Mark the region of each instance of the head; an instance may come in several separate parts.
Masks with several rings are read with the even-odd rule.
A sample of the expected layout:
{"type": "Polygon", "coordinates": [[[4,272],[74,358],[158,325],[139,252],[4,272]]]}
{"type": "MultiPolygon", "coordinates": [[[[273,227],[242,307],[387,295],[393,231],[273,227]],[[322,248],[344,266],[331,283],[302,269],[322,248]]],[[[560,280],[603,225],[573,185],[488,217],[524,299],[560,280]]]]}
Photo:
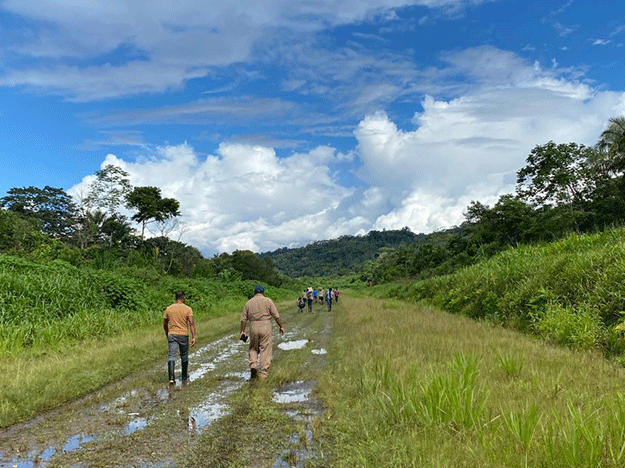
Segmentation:
{"type": "Polygon", "coordinates": [[[179,291],[175,293],[175,300],[177,301],[184,302],[186,299],[186,295],[184,291],[179,291]]]}
{"type": "Polygon", "coordinates": [[[264,294],[265,290],[264,286],[260,284],[257,284],[254,290],[254,294],[264,294]]]}

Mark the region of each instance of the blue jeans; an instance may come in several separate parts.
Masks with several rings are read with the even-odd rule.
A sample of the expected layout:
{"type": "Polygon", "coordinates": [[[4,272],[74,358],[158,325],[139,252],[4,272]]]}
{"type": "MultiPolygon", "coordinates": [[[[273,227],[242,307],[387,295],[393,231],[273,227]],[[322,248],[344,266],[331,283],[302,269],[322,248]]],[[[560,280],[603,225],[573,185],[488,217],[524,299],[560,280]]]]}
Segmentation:
{"type": "Polygon", "coordinates": [[[168,348],[169,352],[168,359],[170,361],[175,361],[179,349],[180,355],[181,362],[188,362],[189,340],[188,334],[187,336],[180,335],[170,334],[167,336],[168,342],[168,348]]]}

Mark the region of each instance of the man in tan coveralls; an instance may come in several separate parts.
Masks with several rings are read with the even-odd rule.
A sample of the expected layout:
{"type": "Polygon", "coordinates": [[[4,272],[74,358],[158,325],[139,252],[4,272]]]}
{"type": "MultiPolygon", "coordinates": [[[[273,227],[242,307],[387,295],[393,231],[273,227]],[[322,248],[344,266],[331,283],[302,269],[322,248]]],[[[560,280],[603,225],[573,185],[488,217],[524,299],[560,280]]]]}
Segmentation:
{"type": "Polygon", "coordinates": [[[249,342],[249,361],[252,378],[258,377],[263,378],[267,377],[272,358],[272,345],[271,318],[273,317],[278,325],[280,334],[284,334],[284,330],[282,324],[278,311],[273,301],[264,295],[264,287],[261,285],[257,285],[254,291],[254,295],[245,305],[241,314],[241,322],[240,335],[241,339],[245,339],[245,331],[247,322],[250,321],[249,342]],[[258,366],[259,355],[260,357],[260,369],[258,366]]]}

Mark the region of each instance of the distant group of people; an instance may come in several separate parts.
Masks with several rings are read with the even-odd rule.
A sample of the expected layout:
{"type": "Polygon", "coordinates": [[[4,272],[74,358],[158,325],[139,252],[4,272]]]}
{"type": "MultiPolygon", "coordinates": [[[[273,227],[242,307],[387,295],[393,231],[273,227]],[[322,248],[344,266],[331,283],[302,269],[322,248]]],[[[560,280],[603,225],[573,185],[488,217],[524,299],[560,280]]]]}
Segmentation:
{"type": "Polygon", "coordinates": [[[338,302],[339,297],[339,293],[338,289],[329,288],[325,289],[308,287],[307,289],[304,289],[302,294],[298,299],[297,305],[300,312],[303,312],[304,307],[308,306],[308,311],[312,312],[313,304],[321,304],[326,303],[328,311],[331,311],[332,303],[334,302],[338,302]]]}

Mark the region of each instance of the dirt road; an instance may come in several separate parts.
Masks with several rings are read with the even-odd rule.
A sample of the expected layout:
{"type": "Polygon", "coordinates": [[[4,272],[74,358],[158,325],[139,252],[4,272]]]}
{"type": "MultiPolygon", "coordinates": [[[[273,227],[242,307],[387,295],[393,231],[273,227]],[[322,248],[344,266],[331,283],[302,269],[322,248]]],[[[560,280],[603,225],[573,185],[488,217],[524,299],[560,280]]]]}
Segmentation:
{"type": "Polygon", "coordinates": [[[214,466],[288,467],[326,466],[315,426],[322,415],[322,403],[315,395],[317,380],[326,362],[327,344],[331,334],[334,309],[330,315],[322,305],[315,305],[313,313],[299,313],[294,305],[280,311],[287,332],[281,337],[274,328],[274,362],[268,382],[256,383],[248,379],[246,345],[238,340],[238,334],[224,336],[191,352],[189,366],[190,384],[184,387],[168,388],[166,381],[166,358],[154,368],[146,370],[25,423],[3,430],[0,434],[0,467],[167,467],[194,466],[193,455],[201,452],[212,436],[211,432],[237,434],[238,441],[219,441],[225,454],[215,454],[214,466]],[[263,438],[272,442],[258,446],[256,430],[234,426],[253,419],[253,414],[241,419],[233,416],[233,412],[241,411],[241,402],[253,397],[258,411],[272,410],[289,417],[289,424],[280,423],[280,418],[273,416],[273,424],[266,424],[260,429],[263,438]],[[256,446],[256,451],[239,450],[235,447],[256,446]]]}

